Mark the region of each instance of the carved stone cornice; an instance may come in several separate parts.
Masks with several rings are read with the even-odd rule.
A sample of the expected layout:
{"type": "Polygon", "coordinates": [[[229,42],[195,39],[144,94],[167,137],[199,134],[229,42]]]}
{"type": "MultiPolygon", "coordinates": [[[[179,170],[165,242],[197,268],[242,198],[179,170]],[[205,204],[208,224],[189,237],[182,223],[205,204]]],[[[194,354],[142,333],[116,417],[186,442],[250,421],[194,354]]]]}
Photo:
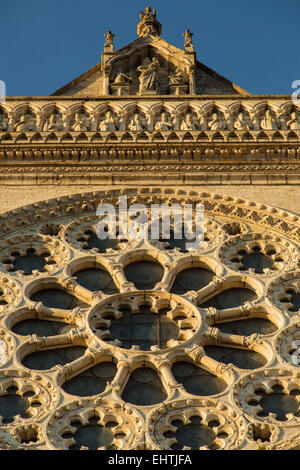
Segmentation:
{"type": "Polygon", "coordinates": [[[118,144],[110,145],[82,144],[54,145],[36,144],[20,145],[7,144],[0,146],[0,177],[4,176],[7,182],[13,181],[17,184],[29,182],[31,178],[35,178],[34,183],[46,182],[51,183],[59,181],[77,185],[77,180],[69,181],[72,177],[80,177],[80,184],[89,184],[94,181],[98,183],[110,181],[126,174],[126,183],[136,180],[147,182],[153,175],[161,177],[162,184],[166,184],[176,178],[177,183],[194,183],[196,178],[201,181],[223,184],[229,181],[233,184],[266,184],[272,182],[282,184],[298,184],[300,179],[300,151],[297,143],[293,144],[225,144],[171,144],[118,144]]]}

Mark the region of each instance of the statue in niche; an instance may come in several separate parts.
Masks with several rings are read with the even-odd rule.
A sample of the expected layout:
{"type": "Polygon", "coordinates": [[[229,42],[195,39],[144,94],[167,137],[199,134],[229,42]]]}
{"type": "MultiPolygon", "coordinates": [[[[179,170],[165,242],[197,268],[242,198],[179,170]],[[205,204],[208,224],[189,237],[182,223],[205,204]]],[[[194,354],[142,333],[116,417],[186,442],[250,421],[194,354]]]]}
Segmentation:
{"type": "Polygon", "coordinates": [[[239,130],[251,130],[252,128],[252,124],[244,112],[240,112],[237,117],[235,121],[234,122],[234,126],[233,124],[234,129],[239,130]]]}
{"type": "Polygon", "coordinates": [[[160,94],[160,87],[158,75],[158,71],[160,67],[160,63],[156,58],[152,58],[152,60],[148,57],[146,57],[143,62],[141,66],[137,67],[137,71],[141,73],[139,77],[139,94],[145,94],[149,93],[160,94]]]}
{"type": "Polygon", "coordinates": [[[198,128],[201,130],[207,130],[207,116],[206,112],[202,111],[200,113],[199,111],[197,116],[198,120],[198,128]]]}
{"type": "Polygon", "coordinates": [[[9,120],[7,116],[2,114],[0,114],[0,132],[7,131],[9,126],[9,120]]]}
{"type": "Polygon", "coordinates": [[[278,127],[279,129],[286,130],[288,129],[287,124],[287,123],[289,119],[289,114],[288,116],[287,112],[284,112],[278,115],[277,114],[277,119],[278,127]]]}
{"type": "Polygon", "coordinates": [[[228,130],[232,130],[235,128],[234,125],[236,121],[237,120],[235,115],[233,114],[232,114],[228,109],[224,111],[224,117],[226,125],[226,129],[228,130]]]}
{"type": "Polygon", "coordinates": [[[263,118],[261,121],[261,128],[264,130],[277,130],[278,128],[278,124],[277,119],[273,117],[271,111],[268,109],[267,109],[263,118]]]}
{"type": "Polygon", "coordinates": [[[169,120],[168,116],[166,112],[162,112],[161,115],[160,119],[155,125],[155,130],[162,131],[168,131],[173,129],[173,125],[169,120]]]}
{"type": "Polygon", "coordinates": [[[295,130],[300,130],[300,121],[299,117],[296,112],[292,112],[291,114],[291,118],[286,124],[288,129],[295,130]]]}
{"type": "Polygon", "coordinates": [[[99,130],[105,132],[110,132],[115,131],[117,130],[114,117],[113,116],[110,110],[105,114],[105,118],[101,121],[99,126],[99,130]]]}
{"type": "Polygon", "coordinates": [[[192,114],[188,113],[185,118],[185,119],[182,120],[181,124],[180,129],[185,131],[190,130],[197,130],[197,128],[195,124],[194,125],[194,120],[192,114]]]}
{"type": "Polygon", "coordinates": [[[87,118],[85,114],[81,113],[76,113],[75,116],[75,121],[72,127],[72,130],[75,131],[82,131],[84,132],[89,130],[90,123],[88,118],[87,118]]]}
{"type": "Polygon", "coordinates": [[[252,125],[252,129],[256,131],[260,130],[260,119],[259,115],[255,112],[250,112],[250,120],[252,125]]]}
{"type": "Polygon", "coordinates": [[[128,126],[129,130],[133,132],[143,131],[143,127],[140,116],[139,114],[135,114],[128,126]]]}
{"type": "Polygon", "coordinates": [[[212,118],[209,124],[209,129],[213,131],[221,130],[225,130],[227,129],[227,125],[224,118],[222,114],[220,114],[217,112],[216,112],[212,114],[212,118]]]}
{"type": "Polygon", "coordinates": [[[62,119],[60,115],[58,114],[51,114],[46,121],[43,128],[43,131],[61,131],[65,129],[65,127],[62,119]]]}
{"type": "Polygon", "coordinates": [[[19,121],[15,124],[14,129],[14,130],[18,132],[23,131],[37,131],[36,120],[35,116],[29,113],[26,114],[20,117],[19,121]]]}

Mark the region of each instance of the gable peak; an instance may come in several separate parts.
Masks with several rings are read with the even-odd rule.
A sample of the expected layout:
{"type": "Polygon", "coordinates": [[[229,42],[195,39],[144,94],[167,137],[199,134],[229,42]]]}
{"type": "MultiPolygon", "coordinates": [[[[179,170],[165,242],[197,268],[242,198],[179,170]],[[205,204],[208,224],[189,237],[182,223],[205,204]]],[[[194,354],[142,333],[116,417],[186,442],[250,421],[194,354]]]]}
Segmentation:
{"type": "Polygon", "coordinates": [[[137,28],[137,33],[139,37],[144,37],[150,35],[160,36],[162,31],[162,27],[161,25],[156,18],[156,11],[154,8],[153,12],[150,6],[146,7],[145,12],[140,12],[140,18],[142,20],[138,23],[137,28]]]}

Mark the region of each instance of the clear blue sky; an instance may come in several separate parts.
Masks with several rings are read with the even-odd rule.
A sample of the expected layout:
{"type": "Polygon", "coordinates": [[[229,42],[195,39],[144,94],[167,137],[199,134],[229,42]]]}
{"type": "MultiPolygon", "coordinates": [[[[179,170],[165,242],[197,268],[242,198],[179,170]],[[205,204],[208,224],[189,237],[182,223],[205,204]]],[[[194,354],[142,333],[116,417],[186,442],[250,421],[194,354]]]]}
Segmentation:
{"type": "Polygon", "coordinates": [[[291,82],[300,78],[300,31],[299,22],[300,4],[298,0],[155,0],[147,2],[135,0],[1,0],[1,19],[0,36],[2,45],[1,58],[0,79],[6,82],[8,96],[42,96],[50,94],[99,62],[104,42],[104,34],[109,28],[116,34],[115,41],[116,48],[122,47],[136,39],[136,26],[139,19],[139,12],[149,5],[157,10],[158,18],[163,28],[162,37],[176,46],[183,48],[183,33],[187,27],[194,33],[194,43],[196,47],[198,60],[205,64],[252,93],[265,94],[291,94],[291,82]]]}

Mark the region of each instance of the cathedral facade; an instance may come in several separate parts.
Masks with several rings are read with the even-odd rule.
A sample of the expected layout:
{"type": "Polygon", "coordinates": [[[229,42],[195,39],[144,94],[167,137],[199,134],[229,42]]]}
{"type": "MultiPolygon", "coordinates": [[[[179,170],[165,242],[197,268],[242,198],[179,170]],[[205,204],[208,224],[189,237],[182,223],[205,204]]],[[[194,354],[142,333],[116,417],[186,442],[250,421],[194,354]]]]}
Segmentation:
{"type": "Polygon", "coordinates": [[[299,253],[300,237],[299,166],[300,105],[288,95],[252,95],[197,60],[191,31],[184,32],[182,51],[161,39],[162,27],[154,10],[147,6],[137,26],[138,39],[116,51],[113,32],[107,31],[101,62],[48,97],[9,97],[0,106],[0,195],[0,449],[69,449],[164,450],[209,449],[213,450],[300,449],[300,284],[299,253]],[[178,239],[175,214],[170,212],[170,235],[143,239],[122,233],[120,223],[115,237],[102,239],[98,237],[99,209],[104,203],[119,208],[121,196],[134,207],[203,205],[205,234],[200,247],[190,249],[186,232],[178,239]]]}

